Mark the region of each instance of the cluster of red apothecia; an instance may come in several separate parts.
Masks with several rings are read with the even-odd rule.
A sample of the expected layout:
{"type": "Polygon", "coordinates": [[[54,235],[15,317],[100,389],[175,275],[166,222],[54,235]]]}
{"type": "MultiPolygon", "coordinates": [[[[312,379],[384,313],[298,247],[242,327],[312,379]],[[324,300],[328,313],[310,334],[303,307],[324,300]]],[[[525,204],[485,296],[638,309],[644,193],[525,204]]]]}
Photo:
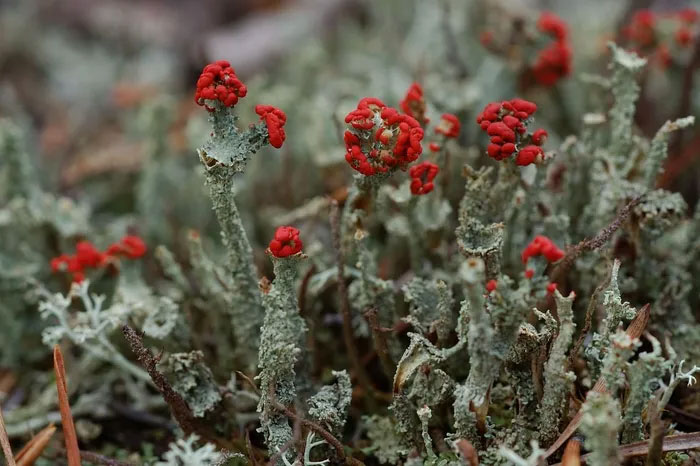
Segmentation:
{"type": "Polygon", "coordinates": [[[255,111],[267,125],[269,142],[274,148],[280,148],[285,140],[286,136],[283,126],[286,122],[286,116],[284,112],[278,108],[268,105],[256,105],[255,111]]]}
{"type": "MultiPolygon", "coordinates": [[[[562,79],[570,75],[572,64],[572,48],[569,41],[567,24],[558,16],[551,12],[546,11],[541,13],[536,24],[537,30],[546,38],[547,44],[542,48],[538,50],[533,60],[528,63],[527,70],[537,84],[544,86],[552,86],[562,79]]],[[[512,54],[510,48],[514,45],[525,45],[523,44],[513,44],[510,40],[504,41],[497,40],[504,35],[495,35],[493,31],[487,30],[481,33],[480,40],[483,46],[496,53],[508,56],[512,54]]],[[[518,37],[528,37],[523,34],[518,34],[518,37]]]]}
{"type": "Polygon", "coordinates": [[[109,246],[104,252],[100,251],[89,241],[81,241],[76,244],[75,250],[75,254],[71,255],[63,254],[50,260],[50,265],[53,272],[67,272],[72,274],[72,281],[78,283],[82,282],[85,277],[85,271],[88,269],[96,269],[106,265],[115,259],[121,257],[131,259],[136,259],[141,257],[146,253],[147,248],[144,242],[140,237],[132,235],[126,235],[120,241],[109,246]]]}
{"type": "Polygon", "coordinates": [[[247,88],[236,75],[234,70],[226,60],[220,60],[205,66],[196,84],[195,102],[199,105],[204,107],[211,112],[215,111],[215,108],[207,105],[206,101],[218,101],[223,105],[227,107],[232,107],[237,103],[239,98],[245,97],[247,93],[247,88]]]}
{"type": "Polygon", "coordinates": [[[434,189],[434,184],[433,182],[440,168],[434,163],[428,161],[424,161],[413,166],[409,170],[409,175],[411,178],[410,188],[413,195],[421,195],[429,193],[434,189]]]}
{"type": "Polygon", "coordinates": [[[553,13],[549,12],[542,12],[538,20],[537,25],[539,30],[553,39],[552,43],[543,49],[539,51],[532,67],[533,76],[538,84],[545,86],[551,86],[557,83],[561,79],[567,76],[571,73],[572,50],[568,40],[568,26],[562,19],[553,13]]]}
{"type": "Polygon", "coordinates": [[[276,231],[268,247],[270,252],[276,257],[283,258],[299,253],[303,249],[303,244],[299,236],[300,234],[299,230],[291,226],[279,226],[276,231]]]}
{"type": "MultiPolygon", "coordinates": [[[[220,60],[205,66],[197,82],[194,100],[199,105],[204,107],[211,112],[215,112],[216,108],[206,102],[218,102],[225,107],[234,107],[239,99],[247,96],[247,88],[236,75],[234,70],[226,60],[220,60]]],[[[286,136],[283,127],[286,122],[286,114],[278,108],[268,105],[256,105],[255,111],[265,123],[268,131],[268,138],[271,145],[276,148],[280,148],[283,144],[286,136]]]]}
{"type": "MultiPolygon", "coordinates": [[[[563,258],[565,254],[564,251],[557,247],[551,239],[545,236],[538,235],[526,246],[521,255],[521,259],[524,265],[526,265],[531,257],[542,256],[550,263],[556,262],[563,258]]],[[[547,287],[547,291],[549,294],[553,294],[557,287],[557,283],[551,282],[547,287]]],[[[525,274],[526,278],[532,278],[534,271],[533,269],[526,269],[525,274]]]]}
{"type": "Polygon", "coordinates": [[[490,137],[490,143],[487,147],[487,154],[492,158],[498,161],[508,158],[515,154],[515,164],[523,166],[543,161],[544,153],[540,146],[544,143],[547,137],[547,132],[541,128],[528,136],[527,129],[527,123],[537,109],[536,104],[523,99],[516,98],[509,101],[489,103],[477,117],[476,121],[480,126],[490,137]],[[528,140],[532,144],[527,144],[528,140]]]}
{"type": "MultiPolygon", "coordinates": [[[[565,254],[564,251],[557,247],[551,239],[542,235],[538,235],[525,247],[521,254],[521,260],[525,266],[531,257],[542,256],[550,263],[556,262],[563,258],[565,254]]],[[[491,279],[486,284],[487,293],[490,293],[497,289],[498,284],[496,279],[491,279]]],[[[552,295],[557,288],[557,283],[551,281],[546,288],[548,294],[552,295]]],[[[526,269],[525,274],[526,278],[531,279],[534,275],[534,269],[526,269]]]]}
{"type": "Polygon", "coordinates": [[[678,11],[663,13],[656,13],[647,9],[638,10],[632,17],[628,25],[624,26],[623,33],[626,38],[633,46],[635,51],[641,55],[648,55],[654,58],[657,63],[664,67],[669,66],[673,60],[671,52],[672,48],[689,49],[698,36],[698,27],[700,23],[700,13],[691,7],[678,11]]]}
{"type": "Polygon", "coordinates": [[[381,173],[385,173],[394,168],[405,168],[411,163],[418,159],[422,152],[421,142],[424,136],[424,132],[417,120],[411,116],[399,113],[396,109],[387,106],[378,98],[367,97],[360,100],[356,109],[347,114],[345,122],[357,131],[345,131],[344,138],[346,149],[346,161],[357,171],[366,176],[370,176],[381,173]]]}
{"type": "Polygon", "coordinates": [[[423,94],[423,90],[420,84],[414,82],[409,88],[403,100],[400,101],[399,105],[402,111],[407,115],[417,120],[420,124],[424,126],[428,124],[430,120],[426,116],[426,103],[423,94]]]}
{"type": "MultiPolygon", "coordinates": [[[[394,169],[406,170],[423,153],[422,142],[425,132],[422,126],[430,121],[426,116],[426,105],[422,87],[417,83],[413,83],[400,103],[402,113],[391,107],[386,106],[381,100],[371,97],[362,98],[356,108],[347,114],[345,121],[353,129],[345,131],[346,160],[353,169],[366,176],[386,173],[394,169]]],[[[440,168],[434,163],[425,161],[409,169],[411,180],[411,192],[416,195],[428,194],[434,187],[433,181],[440,168]]],[[[457,138],[460,128],[460,123],[456,116],[451,114],[443,114],[439,123],[435,128],[435,133],[443,138],[457,138]]],[[[434,152],[440,151],[441,147],[438,142],[430,142],[430,149],[434,152]]]]}
{"type": "MultiPolygon", "coordinates": [[[[435,128],[435,133],[442,137],[442,143],[444,143],[448,139],[456,139],[458,136],[461,129],[461,123],[455,115],[448,113],[444,113],[441,117],[439,124],[435,128]]],[[[432,152],[439,152],[442,148],[442,144],[436,141],[429,142],[429,147],[432,152]]]]}

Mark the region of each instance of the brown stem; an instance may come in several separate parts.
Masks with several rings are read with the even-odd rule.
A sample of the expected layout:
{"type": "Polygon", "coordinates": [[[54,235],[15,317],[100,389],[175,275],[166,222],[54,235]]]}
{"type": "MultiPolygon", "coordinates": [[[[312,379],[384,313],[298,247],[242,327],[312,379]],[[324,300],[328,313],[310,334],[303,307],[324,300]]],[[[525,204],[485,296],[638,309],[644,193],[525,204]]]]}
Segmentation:
{"type": "Polygon", "coordinates": [[[123,333],[132,350],[140,363],[148,373],[157,389],[162,394],[164,399],[168,405],[173,416],[186,435],[190,435],[196,431],[196,422],[192,413],[189,407],[183,398],[175,391],[162,373],[157,368],[158,361],[144,345],[142,339],[134,329],[125,323],[122,328],[123,333]]]}
{"type": "Polygon", "coordinates": [[[641,195],[627,203],[618,213],[611,223],[593,237],[584,239],[574,246],[568,249],[564,258],[557,263],[550,276],[552,281],[559,283],[574,262],[583,252],[596,250],[603,246],[622,225],[629,215],[632,209],[642,201],[644,195],[641,195]]]}
{"type": "Polygon", "coordinates": [[[59,346],[55,345],[53,351],[54,363],[54,367],[60,412],[65,445],[67,453],[67,458],[68,466],[81,466],[80,459],[80,455],[75,428],[69,402],[68,393],[65,375],[65,367],[62,353],[59,346]]]}
{"type": "Polygon", "coordinates": [[[158,361],[144,345],[142,338],[133,328],[126,324],[121,328],[124,336],[138,360],[147,372],[156,387],[163,397],[177,423],[186,435],[196,433],[203,439],[223,448],[236,451],[235,445],[229,440],[217,437],[208,426],[204,425],[196,420],[185,400],[174,390],[166,378],[157,368],[158,361]]]}
{"type": "Polygon", "coordinates": [[[355,345],[355,341],[353,332],[351,310],[349,296],[344,274],[344,256],[342,248],[340,221],[340,211],[337,201],[331,200],[331,206],[330,221],[333,239],[333,243],[335,254],[335,258],[338,274],[337,278],[341,309],[343,320],[343,336],[346,349],[349,359],[356,377],[368,394],[373,395],[374,390],[369,378],[362,365],[355,345]]]}
{"type": "Polygon", "coordinates": [[[303,418],[273,398],[270,399],[274,408],[289,418],[307,428],[315,432],[333,447],[339,457],[346,462],[346,464],[358,466],[364,465],[364,463],[346,454],[343,444],[331,433],[320,425],[312,421],[303,418]]]}
{"type": "Polygon", "coordinates": [[[375,348],[380,361],[386,375],[390,381],[393,380],[396,370],[396,366],[391,357],[389,351],[385,333],[381,327],[378,318],[376,308],[369,308],[364,312],[364,316],[368,321],[373,337],[375,348]]]}

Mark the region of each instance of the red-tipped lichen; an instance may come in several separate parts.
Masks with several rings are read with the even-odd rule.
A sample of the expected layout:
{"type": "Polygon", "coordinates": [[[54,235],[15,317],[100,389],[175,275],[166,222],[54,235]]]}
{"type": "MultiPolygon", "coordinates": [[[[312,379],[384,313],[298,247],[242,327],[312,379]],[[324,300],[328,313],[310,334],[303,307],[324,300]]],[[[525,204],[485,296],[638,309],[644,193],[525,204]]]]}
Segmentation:
{"type": "Polygon", "coordinates": [[[290,226],[279,226],[275,232],[274,237],[269,244],[269,250],[275,257],[284,258],[298,253],[303,249],[303,244],[299,236],[299,230],[290,226]]]}
{"type": "Polygon", "coordinates": [[[409,170],[409,176],[412,178],[410,186],[411,192],[415,195],[421,195],[429,193],[434,189],[434,185],[433,181],[439,170],[439,166],[429,161],[425,161],[411,167],[409,170]]]}
{"type": "Polygon", "coordinates": [[[268,105],[256,105],[255,111],[266,124],[268,132],[269,141],[272,146],[279,149],[284,143],[286,136],[285,132],[283,128],[286,122],[286,114],[280,109],[276,107],[268,105]]]}
{"type": "Polygon", "coordinates": [[[207,101],[219,101],[223,106],[232,107],[238,102],[239,98],[245,97],[247,92],[247,88],[236,75],[234,70],[226,60],[220,60],[205,66],[196,84],[196,91],[194,99],[197,104],[204,107],[210,111],[214,111],[215,108],[207,104],[207,101]]]}

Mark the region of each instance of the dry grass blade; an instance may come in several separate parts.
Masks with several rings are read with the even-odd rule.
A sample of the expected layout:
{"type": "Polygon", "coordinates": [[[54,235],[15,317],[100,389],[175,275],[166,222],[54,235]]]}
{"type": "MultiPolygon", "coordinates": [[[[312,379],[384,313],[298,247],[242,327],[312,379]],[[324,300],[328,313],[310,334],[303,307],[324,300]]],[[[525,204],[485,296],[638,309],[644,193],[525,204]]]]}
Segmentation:
{"type": "Polygon", "coordinates": [[[14,455],[13,455],[8,435],[7,434],[1,407],[0,408],[0,445],[2,448],[8,466],[15,466],[14,455]]]}
{"type": "Polygon", "coordinates": [[[44,428],[37,434],[32,437],[17,454],[15,458],[17,466],[32,466],[42,453],[50,440],[56,432],[56,428],[53,424],[44,428]]]}
{"type": "MultiPolygon", "coordinates": [[[[639,311],[633,320],[629,325],[626,330],[627,335],[634,339],[641,337],[648,323],[650,316],[650,306],[648,303],[639,311]]],[[[580,410],[573,418],[557,439],[549,448],[545,454],[545,459],[552,455],[556,451],[569,439],[578,428],[581,422],[582,414],[580,410]]],[[[592,389],[592,391],[602,393],[607,392],[607,388],[603,379],[601,377],[592,389]]]]}
{"type": "Polygon", "coordinates": [[[61,415],[62,427],[67,454],[68,466],[80,466],[80,451],[78,445],[77,437],[69,403],[65,372],[65,367],[62,353],[59,346],[55,345],[53,353],[54,359],[54,367],[60,412],[61,415]]]}
{"type": "Polygon", "coordinates": [[[581,466],[580,445],[581,447],[579,440],[573,439],[568,442],[563,454],[562,461],[562,466],[581,466]]]}
{"type": "MultiPolygon", "coordinates": [[[[700,432],[693,432],[695,433],[680,434],[668,436],[663,439],[663,452],[678,451],[685,451],[700,448],[700,432]]],[[[621,457],[625,459],[647,455],[649,448],[650,441],[647,440],[620,446],[619,450],[621,457]]],[[[581,456],[582,463],[584,463],[589,454],[581,456]]],[[[566,466],[566,463],[557,463],[550,466],[566,466]]]]}

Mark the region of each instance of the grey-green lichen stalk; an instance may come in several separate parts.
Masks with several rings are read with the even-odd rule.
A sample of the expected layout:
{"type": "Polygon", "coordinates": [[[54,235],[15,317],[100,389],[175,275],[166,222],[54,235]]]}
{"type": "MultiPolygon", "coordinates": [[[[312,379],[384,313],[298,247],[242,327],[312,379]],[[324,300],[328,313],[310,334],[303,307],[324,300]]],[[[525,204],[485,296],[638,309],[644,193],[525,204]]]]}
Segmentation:
{"type": "Polygon", "coordinates": [[[295,381],[297,377],[296,367],[305,341],[306,325],[299,313],[295,283],[297,277],[299,264],[305,257],[302,253],[291,256],[280,258],[272,256],[275,278],[269,290],[264,296],[265,317],[262,327],[259,355],[259,371],[257,377],[261,393],[258,410],[261,414],[261,431],[265,434],[266,444],[272,453],[281,450],[292,437],[293,431],[288,419],[276,406],[292,406],[296,400],[297,390],[295,381]]]}
{"type": "Polygon", "coordinates": [[[246,359],[246,365],[251,369],[254,365],[254,360],[250,358],[256,354],[260,337],[260,327],[262,323],[263,309],[253,254],[244,226],[235,201],[234,184],[235,175],[242,173],[250,156],[257,152],[266,141],[266,131],[263,125],[250,126],[244,133],[235,126],[238,118],[232,109],[217,103],[214,111],[209,114],[214,129],[208,142],[197,151],[206,172],[206,179],[214,209],[221,228],[222,239],[227,251],[228,265],[233,278],[229,313],[239,356],[246,359]]]}

